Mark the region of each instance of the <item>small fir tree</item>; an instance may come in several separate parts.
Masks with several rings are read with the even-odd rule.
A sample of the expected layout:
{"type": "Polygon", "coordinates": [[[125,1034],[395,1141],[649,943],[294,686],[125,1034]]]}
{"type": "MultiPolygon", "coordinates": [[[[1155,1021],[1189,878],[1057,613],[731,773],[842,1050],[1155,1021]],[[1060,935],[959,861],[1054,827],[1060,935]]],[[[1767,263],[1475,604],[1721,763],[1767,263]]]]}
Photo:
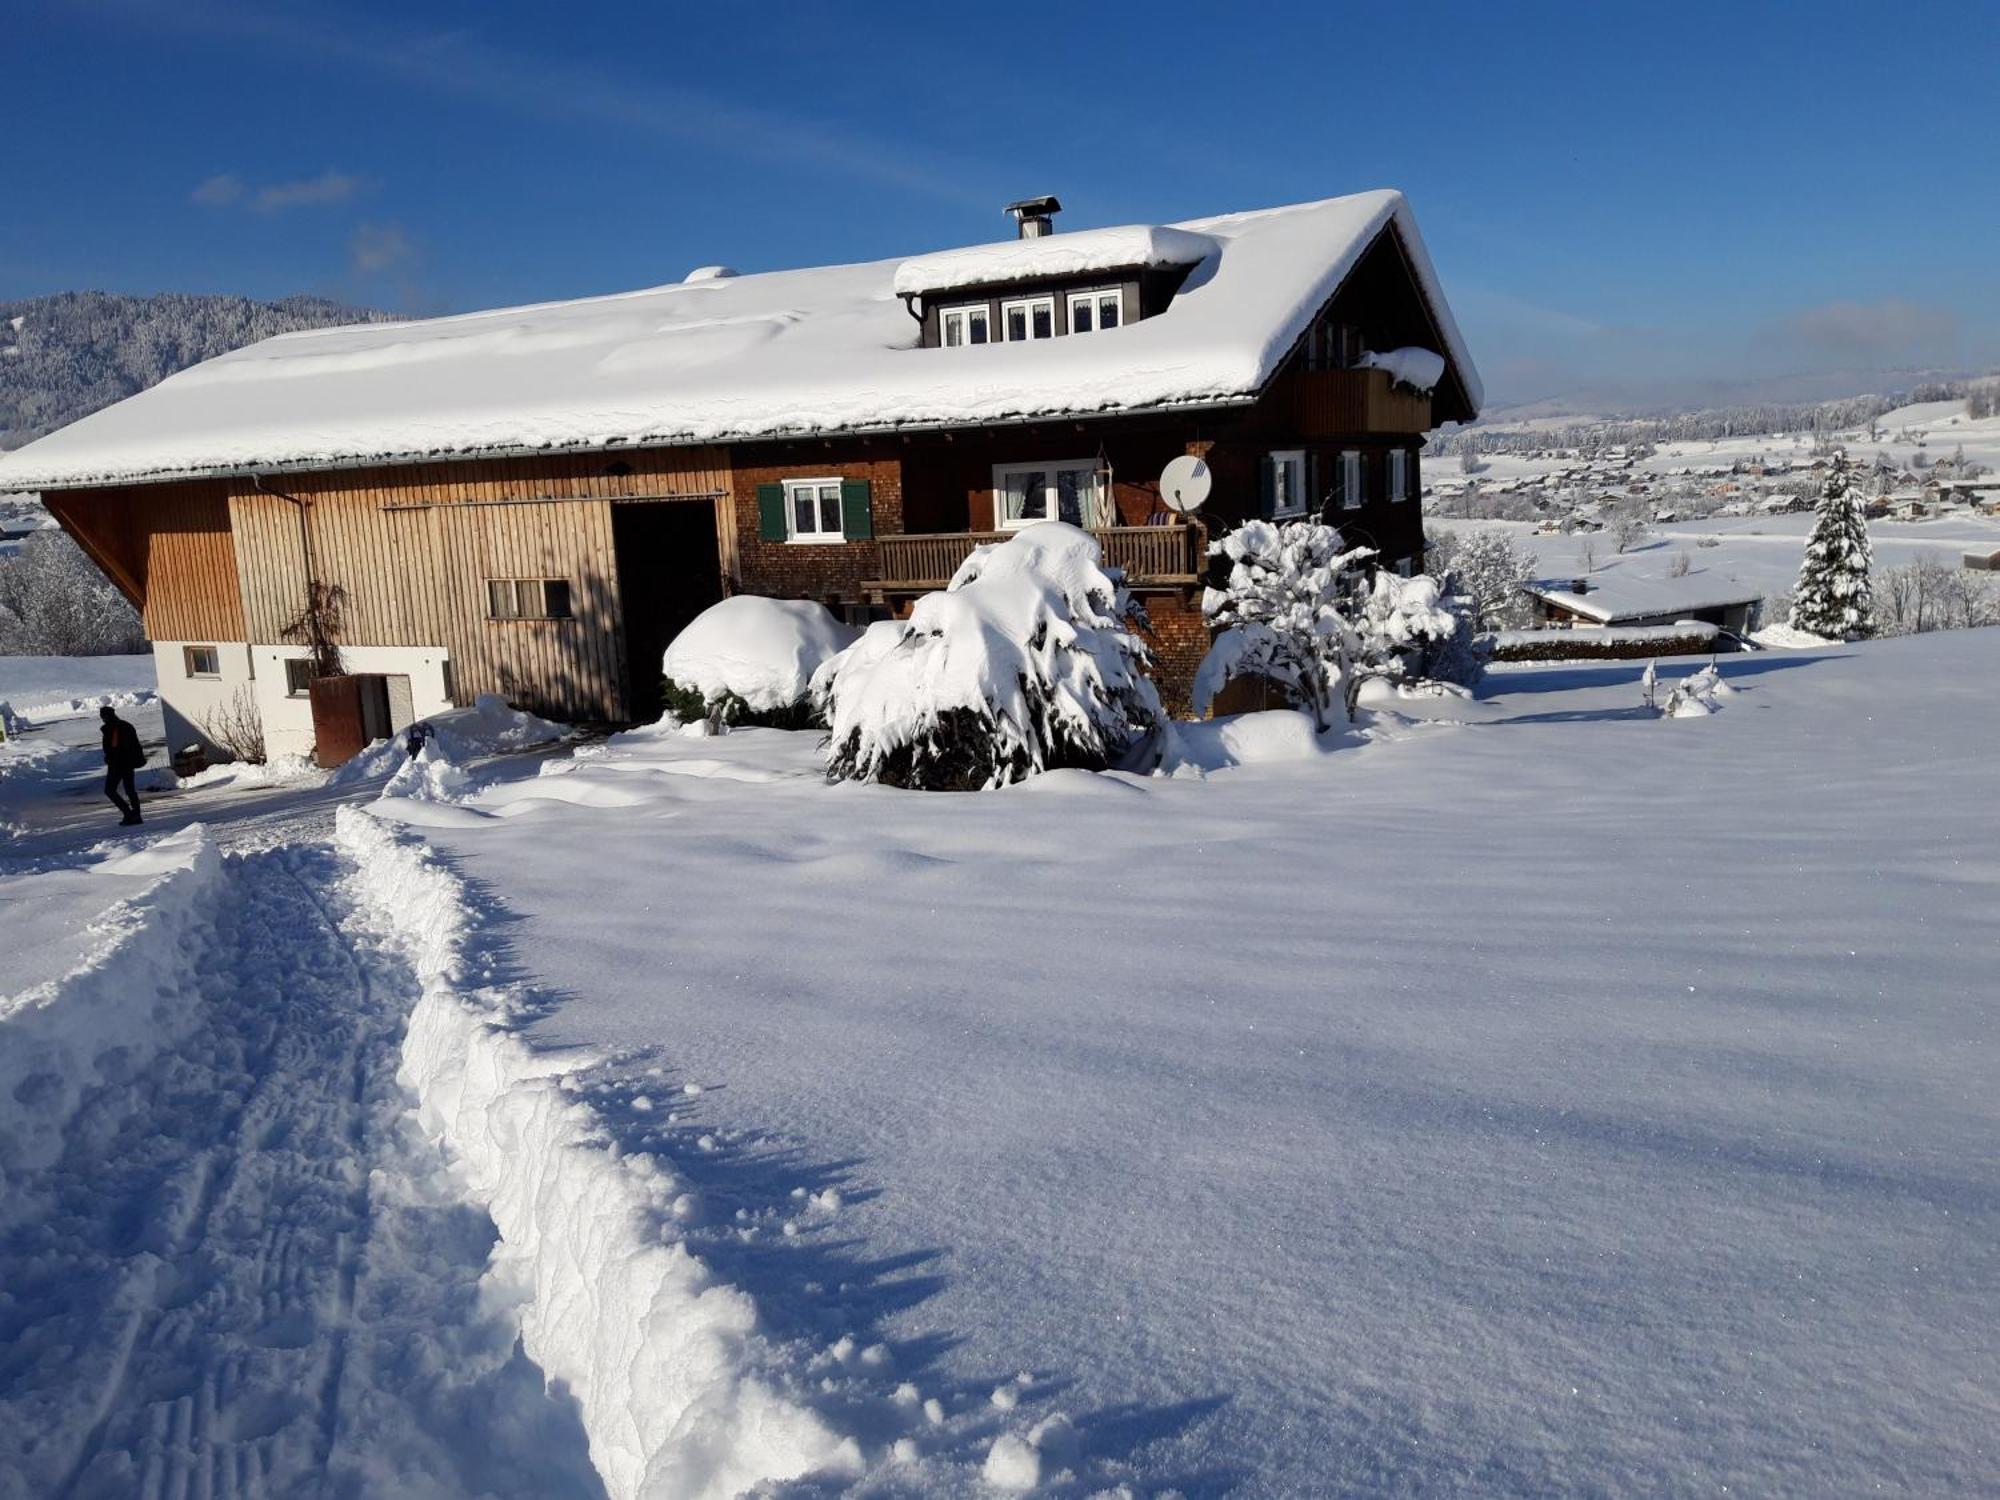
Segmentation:
{"type": "Polygon", "coordinates": [[[1843,453],[1835,455],[1825,481],[1795,591],[1790,623],[1792,628],[1830,639],[1851,640],[1870,633],[1873,623],[1870,573],[1872,553],[1855,472],[1843,453]]]}

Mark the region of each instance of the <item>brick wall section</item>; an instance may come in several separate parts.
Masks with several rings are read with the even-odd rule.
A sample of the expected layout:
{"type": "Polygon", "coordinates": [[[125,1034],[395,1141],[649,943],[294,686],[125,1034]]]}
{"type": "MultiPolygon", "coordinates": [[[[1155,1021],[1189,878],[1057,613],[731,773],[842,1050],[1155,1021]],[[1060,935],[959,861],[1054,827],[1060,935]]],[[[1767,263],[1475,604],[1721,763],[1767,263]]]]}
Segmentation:
{"type": "Polygon", "coordinates": [[[1172,717],[1189,717],[1193,678],[1210,645],[1209,631],[1200,614],[1198,594],[1152,593],[1141,596],[1151,622],[1151,630],[1141,633],[1154,657],[1152,674],[1165,707],[1172,717]]]}
{"type": "Polygon", "coordinates": [[[734,591],[761,595],[819,600],[841,614],[842,607],[863,600],[862,581],[879,576],[878,550],[873,542],[807,543],[765,541],[760,534],[757,486],[802,478],[835,478],[870,482],[874,530],[878,536],[904,530],[902,465],[899,457],[849,447],[830,450],[816,444],[789,448],[737,448],[733,492],[738,548],[738,569],[734,591]]]}

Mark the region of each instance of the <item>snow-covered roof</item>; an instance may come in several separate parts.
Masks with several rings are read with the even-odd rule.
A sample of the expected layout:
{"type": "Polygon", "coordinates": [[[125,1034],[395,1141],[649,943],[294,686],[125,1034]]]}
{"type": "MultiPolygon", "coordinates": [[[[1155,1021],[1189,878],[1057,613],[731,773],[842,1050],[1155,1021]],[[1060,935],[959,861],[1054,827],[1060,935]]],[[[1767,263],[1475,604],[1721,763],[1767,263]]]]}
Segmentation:
{"type": "Polygon", "coordinates": [[[1167,226],[1131,225],[1030,238],[935,253],[904,260],[897,268],[892,287],[898,296],[933,294],[967,287],[1092,274],[1122,270],[1196,266],[1219,249],[1217,242],[1202,234],[1167,226]]]}
{"type": "Polygon", "coordinates": [[[990,269],[1012,255],[1059,253],[1063,243],[1152,245],[1157,253],[1183,254],[1199,239],[1204,257],[1165,311],[1119,328],[1051,340],[926,349],[896,290],[899,270],[946,256],[701,279],[616,295],[413,321],[304,331],[275,337],[194,367],[0,459],[0,489],[41,490],[287,469],[325,468],[549,451],[755,440],[834,432],[889,431],[1251,401],[1377,236],[1395,224],[1470,404],[1481,403],[1479,382],[1402,194],[1384,189],[1324,201],[1129,231],[1089,231],[960,252],[990,269]]]}
{"type": "Polygon", "coordinates": [[[1522,586],[1529,593],[1577,614],[1605,623],[1673,616],[1677,612],[1727,608],[1758,601],[1764,592],[1723,574],[1702,570],[1675,578],[1641,577],[1615,569],[1589,575],[1587,593],[1574,592],[1575,577],[1538,580],[1522,586]]]}

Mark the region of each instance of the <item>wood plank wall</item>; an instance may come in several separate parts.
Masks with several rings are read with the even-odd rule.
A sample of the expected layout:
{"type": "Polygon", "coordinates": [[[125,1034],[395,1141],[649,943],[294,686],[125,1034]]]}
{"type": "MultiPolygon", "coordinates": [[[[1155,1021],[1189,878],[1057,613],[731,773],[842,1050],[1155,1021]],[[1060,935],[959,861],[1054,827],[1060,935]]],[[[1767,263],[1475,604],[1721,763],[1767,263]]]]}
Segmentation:
{"type": "Polygon", "coordinates": [[[48,508],[143,611],[149,637],[166,640],[280,642],[304,606],[306,575],[300,509],[287,495],[303,502],[318,577],[345,592],[344,644],[442,647],[450,653],[454,697],[462,703],[489,692],[562,718],[624,718],[623,647],[612,517],[615,504],[653,497],[712,498],[725,577],[736,572],[737,531],[727,450],[706,447],[349,470],[248,479],[199,481],[48,494],[48,508]],[[571,584],[573,618],[566,621],[488,621],[485,582],[491,578],[563,578],[571,584]]]}
{"type": "Polygon", "coordinates": [[[246,639],[226,488],[220,482],[204,481],[105,491],[54,493],[44,497],[49,510],[142,612],[148,637],[158,640],[233,641],[246,639]]]}
{"type": "Polygon", "coordinates": [[[349,645],[439,645],[451,654],[453,695],[461,703],[490,692],[556,717],[613,719],[625,717],[624,652],[611,512],[618,500],[653,496],[716,497],[718,532],[735,524],[729,510],[730,472],[725,449],[694,449],[469,462],[272,477],[260,489],[250,481],[230,481],[229,505],[250,640],[274,643],[301,612],[306,580],[299,500],[304,507],[317,575],[346,593],[340,639],[349,645]],[[572,620],[488,620],[486,580],[497,578],[561,578],[571,583],[572,620]]]}

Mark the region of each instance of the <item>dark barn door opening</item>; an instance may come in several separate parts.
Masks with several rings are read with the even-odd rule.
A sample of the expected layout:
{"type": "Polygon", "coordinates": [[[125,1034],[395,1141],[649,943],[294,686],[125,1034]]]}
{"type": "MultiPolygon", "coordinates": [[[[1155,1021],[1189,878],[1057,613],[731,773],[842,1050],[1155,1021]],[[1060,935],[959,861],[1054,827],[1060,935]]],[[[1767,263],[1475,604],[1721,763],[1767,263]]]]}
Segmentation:
{"type": "Polygon", "coordinates": [[[723,597],[714,502],[708,499],[614,504],[612,508],[614,542],[626,647],[625,671],[627,711],[636,722],[651,722],[662,712],[660,660],[665,647],[689,621],[723,597]]]}

